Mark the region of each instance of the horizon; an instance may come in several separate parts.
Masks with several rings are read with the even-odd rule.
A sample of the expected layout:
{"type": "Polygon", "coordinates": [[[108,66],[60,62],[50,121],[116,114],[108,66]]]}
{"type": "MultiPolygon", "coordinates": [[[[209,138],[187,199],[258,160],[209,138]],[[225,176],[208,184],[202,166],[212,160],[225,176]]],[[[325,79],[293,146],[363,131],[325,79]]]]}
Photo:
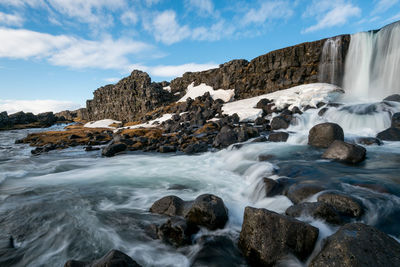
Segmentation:
{"type": "Polygon", "coordinates": [[[16,0],[2,0],[0,4],[0,35],[4,43],[0,46],[0,111],[6,111],[10,114],[20,111],[38,113],[48,111],[72,110],[85,106],[85,101],[92,98],[96,89],[107,84],[113,84],[137,69],[147,72],[153,81],[171,80],[188,71],[199,71],[215,68],[224,63],[236,59],[250,60],[271,51],[305,42],[309,42],[340,35],[378,29],[400,19],[399,0],[377,0],[369,2],[340,0],[335,2],[325,1],[255,1],[251,4],[241,1],[236,2],[204,0],[185,0],[177,2],[158,0],[129,1],[121,0],[111,2],[99,0],[90,1],[76,0],[72,1],[16,0]]]}

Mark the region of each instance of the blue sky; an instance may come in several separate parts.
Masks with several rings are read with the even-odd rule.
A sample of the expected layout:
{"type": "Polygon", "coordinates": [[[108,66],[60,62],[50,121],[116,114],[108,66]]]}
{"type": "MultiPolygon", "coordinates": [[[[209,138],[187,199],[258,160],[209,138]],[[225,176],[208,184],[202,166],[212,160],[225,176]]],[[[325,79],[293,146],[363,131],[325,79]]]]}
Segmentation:
{"type": "Polygon", "coordinates": [[[219,64],[237,58],[250,59],[270,51],[303,42],[316,40],[341,34],[376,29],[400,19],[400,0],[373,0],[369,1],[343,0],[261,0],[255,1],[199,0],[18,0],[0,0],[0,110],[14,112],[21,109],[36,112],[48,110],[59,110],[84,106],[86,99],[92,98],[92,93],[97,87],[116,82],[136,68],[148,72],[154,81],[170,80],[186,71],[197,71],[215,67],[219,64]]]}

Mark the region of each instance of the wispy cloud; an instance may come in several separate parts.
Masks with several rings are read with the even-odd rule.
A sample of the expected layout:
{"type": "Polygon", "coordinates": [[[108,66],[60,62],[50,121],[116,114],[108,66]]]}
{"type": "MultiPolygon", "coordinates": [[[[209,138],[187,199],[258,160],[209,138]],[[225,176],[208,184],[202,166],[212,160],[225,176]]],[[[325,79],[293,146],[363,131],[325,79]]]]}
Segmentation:
{"type": "Polygon", "coordinates": [[[287,18],[292,16],[294,12],[291,6],[294,5],[287,1],[265,1],[261,3],[260,7],[250,9],[244,16],[242,23],[246,25],[254,23],[255,24],[261,24],[269,20],[284,18],[287,18]]]}
{"type": "Polygon", "coordinates": [[[49,111],[58,112],[65,110],[75,110],[81,107],[79,104],[68,101],[48,100],[8,100],[0,99],[0,111],[6,111],[10,114],[15,113],[20,111],[29,112],[36,114],[49,111]]]}
{"type": "Polygon", "coordinates": [[[376,3],[376,4],[373,11],[372,10],[372,14],[379,14],[383,13],[387,11],[394,6],[399,3],[399,0],[378,0],[376,3]]]}
{"type": "Polygon", "coordinates": [[[129,67],[129,71],[136,69],[144,71],[149,73],[150,75],[159,77],[168,78],[172,78],[176,77],[181,76],[186,72],[193,72],[202,71],[210,69],[217,68],[219,64],[211,63],[200,64],[194,63],[185,63],[187,64],[175,65],[167,65],[149,66],[137,64],[132,65],[129,67]]]}
{"type": "Polygon", "coordinates": [[[186,5],[188,9],[195,11],[198,15],[202,16],[217,15],[217,13],[214,8],[214,4],[212,0],[186,0],[186,5]]]}
{"type": "Polygon", "coordinates": [[[0,13],[0,25],[15,26],[22,26],[24,22],[24,20],[20,15],[16,14],[8,14],[1,12],[0,13]]]}

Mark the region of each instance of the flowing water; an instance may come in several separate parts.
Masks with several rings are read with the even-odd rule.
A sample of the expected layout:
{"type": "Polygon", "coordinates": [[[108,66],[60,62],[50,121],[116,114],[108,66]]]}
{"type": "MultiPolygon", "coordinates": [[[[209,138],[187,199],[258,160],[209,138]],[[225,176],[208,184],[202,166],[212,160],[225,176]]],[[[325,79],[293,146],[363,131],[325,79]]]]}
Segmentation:
{"type": "MultiPolygon", "coordinates": [[[[330,106],[322,116],[318,114],[320,110],[311,109],[296,117],[296,121],[287,131],[291,133],[287,143],[249,143],[238,149],[230,148],[217,152],[210,152],[195,156],[142,153],[123,154],[112,158],[102,158],[99,151],[85,152],[82,146],[35,156],[30,155],[31,148],[25,144],[13,144],[17,140],[36,130],[0,131],[0,266],[62,266],[68,259],[91,260],[102,256],[111,249],[118,249],[126,253],[144,266],[189,266],[198,263],[198,252],[203,249],[200,236],[224,236],[228,240],[212,248],[213,252],[224,256],[224,266],[246,266],[245,262],[234,246],[229,246],[229,240],[235,245],[242,225],[244,208],[248,205],[267,208],[282,213],[292,204],[284,195],[266,199],[262,177],[276,179],[287,176],[297,182],[322,184],[328,189],[338,189],[360,199],[367,209],[361,221],[374,226],[400,240],[400,178],[399,174],[400,142],[387,142],[382,146],[367,146],[367,158],[362,164],[355,166],[320,159],[323,151],[307,146],[308,130],[317,123],[328,121],[340,124],[345,132],[345,139],[351,142],[362,136],[373,136],[390,126],[391,114],[400,111],[400,103],[379,101],[390,93],[399,92],[391,81],[400,79],[392,73],[392,69],[382,72],[374,64],[390,64],[392,58],[397,58],[399,45],[392,47],[392,40],[398,39],[398,25],[391,26],[376,33],[353,34],[346,66],[346,95],[355,96],[360,95],[370,100],[365,103],[349,104],[330,106]],[[229,210],[229,223],[223,230],[213,231],[202,230],[194,238],[194,245],[177,249],[150,238],[146,233],[146,229],[150,224],[163,222],[166,218],[147,212],[153,202],[167,195],[176,195],[185,200],[192,200],[202,193],[211,193],[221,197],[229,210]],[[270,160],[261,162],[257,159],[261,155],[269,155],[270,160]],[[14,238],[16,248],[9,248],[10,235],[14,238]],[[360,64],[356,71],[351,66],[353,59],[360,64]],[[379,100],[371,103],[371,99],[379,97],[379,100]],[[381,49],[390,55],[380,54],[381,49]],[[383,78],[377,74],[388,75],[383,78]]],[[[319,240],[335,232],[337,228],[305,216],[301,219],[321,229],[319,240]]],[[[205,257],[206,265],[214,263],[218,260],[210,254],[205,257]]],[[[284,265],[297,266],[302,264],[295,260],[288,260],[284,265]]],[[[63,126],[56,126],[55,129],[62,130],[63,126]]],[[[398,66],[390,65],[398,72],[398,66]]],[[[315,195],[308,201],[316,201],[315,195]]]]}

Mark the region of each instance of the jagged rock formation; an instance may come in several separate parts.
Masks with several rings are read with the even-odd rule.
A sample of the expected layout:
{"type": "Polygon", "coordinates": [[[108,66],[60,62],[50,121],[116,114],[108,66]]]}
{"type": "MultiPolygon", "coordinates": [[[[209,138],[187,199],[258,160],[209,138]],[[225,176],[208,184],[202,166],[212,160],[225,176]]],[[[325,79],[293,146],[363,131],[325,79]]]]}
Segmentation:
{"type": "Polygon", "coordinates": [[[172,94],[165,90],[163,90],[163,83],[152,83],[148,74],[142,71],[134,70],[129,77],[124,78],[115,85],[107,85],[98,89],[94,93],[94,99],[87,101],[87,111],[89,120],[98,120],[106,118],[110,118],[123,121],[133,121],[139,119],[146,113],[164,104],[170,103],[172,98],[172,94]]]}
{"type": "Polygon", "coordinates": [[[88,120],[88,116],[87,109],[85,108],[81,108],[73,111],[67,110],[54,114],[59,117],[63,117],[67,120],[71,121],[78,120],[88,120]]]}
{"type": "Polygon", "coordinates": [[[0,130],[20,129],[29,128],[39,128],[48,127],[58,122],[64,122],[66,118],[53,114],[53,112],[48,112],[42,113],[35,115],[32,113],[19,112],[9,115],[5,111],[0,113],[0,130]]]}

